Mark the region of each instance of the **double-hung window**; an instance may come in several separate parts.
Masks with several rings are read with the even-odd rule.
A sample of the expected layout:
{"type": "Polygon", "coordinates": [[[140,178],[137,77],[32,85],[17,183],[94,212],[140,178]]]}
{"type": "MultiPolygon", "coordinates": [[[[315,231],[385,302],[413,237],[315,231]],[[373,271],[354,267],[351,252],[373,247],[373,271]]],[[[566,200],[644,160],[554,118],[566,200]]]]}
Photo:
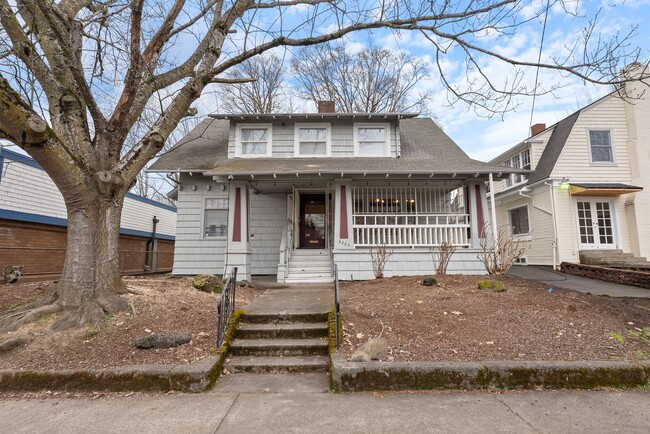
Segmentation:
{"type": "MultiPolygon", "coordinates": [[[[530,149],[525,149],[525,150],[515,155],[509,159],[505,161],[505,165],[510,167],[523,169],[530,170],[531,168],[530,149]]],[[[508,188],[515,185],[521,184],[527,181],[528,177],[524,174],[511,174],[506,180],[506,187],[508,188]]]]}
{"type": "Polygon", "coordinates": [[[510,209],[508,212],[512,235],[528,235],[530,232],[530,226],[527,206],[517,207],[519,208],[510,209]]]}
{"type": "Polygon", "coordinates": [[[590,130],[589,133],[590,150],[591,160],[592,163],[614,163],[611,135],[609,130],[590,130]]]}
{"type": "Polygon", "coordinates": [[[354,155],[362,157],[380,157],[389,156],[389,124],[378,123],[376,124],[368,123],[366,124],[354,124],[354,155]]]}
{"type": "Polygon", "coordinates": [[[237,126],[236,149],[236,156],[245,157],[260,157],[271,156],[271,143],[272,129],[271,124],[240,124],[237,126]]]}
{"type": "Polygon", "coordinates": [[[206,198],[204,204],[204,225],[204,237],[226,237],[228,233],[228,198],[206,198]]]}
{"type": "Polygon", "coordinates": [[[295,124],[295,156],[308,157],[313,157],[326,156],[330,155],[330,124],[295,124]]]}

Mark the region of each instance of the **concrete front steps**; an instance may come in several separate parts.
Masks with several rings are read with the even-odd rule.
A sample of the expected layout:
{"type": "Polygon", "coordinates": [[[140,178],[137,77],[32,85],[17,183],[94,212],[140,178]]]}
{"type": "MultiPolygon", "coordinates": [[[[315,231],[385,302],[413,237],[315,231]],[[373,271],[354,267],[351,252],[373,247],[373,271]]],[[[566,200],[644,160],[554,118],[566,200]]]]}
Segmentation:
{"type": "Polygon", "coordinates": [[[332,262],[329,250],[325,249],[294,249],[287,267],[287,274],[285,279],[285,283],[329,283],[333,282],[333,275],[332,262]]]}
{"type": "Polygon", "coordinates": [[[625,253],[621,250],[609,249],[601,249],[597,250],[580,250],[579,255],[581,264],[588,265],[602,266],[606,267],[644,271],[650,271],[650,264],[645,257],[636,257],[631,253],[625,253]]]}
{"type": "Polygon", "coordinates": [[[230,346],[229,358],[223,367],[230,373],[248,372],[253,373],[319,372],[325,372],[329,369],[328,350],[328,343],[327,314],[321,313],[313,313],[298,312],[294,313],[244,314],[235,335],[235,339],[230,346]]]}

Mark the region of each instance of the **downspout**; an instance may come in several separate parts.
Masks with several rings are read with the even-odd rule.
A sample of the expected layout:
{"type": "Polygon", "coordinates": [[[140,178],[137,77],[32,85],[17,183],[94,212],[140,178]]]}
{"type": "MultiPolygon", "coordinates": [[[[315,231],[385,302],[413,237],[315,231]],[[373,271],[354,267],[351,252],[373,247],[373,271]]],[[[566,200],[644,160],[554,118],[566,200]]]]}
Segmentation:
{"type": "Polygon", "coordinates": [[[499,242],[498,235],[496,215],[495,195],[493,175],[490,171],[489,176],[489,184],[491,195],[491,199],[490,203],[492,220],[492,229],[494,241],[494,246],[497,247],[499,242]]]}
{"type": "Polygon", "coordinates": [[[521,196],[527,198],[531,200],[531,204],[534,208],[539,210],[551,216],[553,223],[553,238],[552,242],[553,254],[553,269],[556,270],[557,268],[557,226],[555,216],[554,196],[553,191],[552,185],[545,182],[544,185],[550,186],[551,204],[551,211],[541,207],[535,203],[535,197],[524,194],[523,188],[517,192],[521,196]]]}
{"type": "MultiPolygon", "coordinates": [[[[156,232],[157,224],[160,220],[153,216],[152,223],[153,225],[151,238],[147,241],[146,246],[145,253],[145,262],[144,267],[145,271],[151,271],[155,272],[156,269],[150,270],[149,261],[149,254],[150,248],[155,242],[156,236],[156,232]]],[[[152,260],[151,262],[153,267],[154,260],[153,256],[155,252],[151,252],[152,254],[152,260]]]]}
{"type": "Polygon", "coordinates": [[[396,125],[396,150],[397,158],[400,158],[401,156],[401,140],[400,136],[399,119],[398,122],[396,125]]]}

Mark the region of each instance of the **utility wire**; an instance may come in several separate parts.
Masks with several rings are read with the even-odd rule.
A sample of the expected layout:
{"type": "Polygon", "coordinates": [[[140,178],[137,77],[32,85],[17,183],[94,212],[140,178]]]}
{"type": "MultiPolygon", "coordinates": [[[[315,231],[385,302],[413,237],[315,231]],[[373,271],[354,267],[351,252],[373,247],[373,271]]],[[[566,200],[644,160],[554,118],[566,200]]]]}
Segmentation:
{"type": "Polygon", "coordinates": [[[533,124],[533,118],[535,106],[537,90],[539,73],[542,53],[543,45],[545,37],[545,33],[546,29],[550,0],[547,0],[547,6],[546,6],[542,33],[539,52],[538,57],[538,62],[536,72],[535,81],[535,85],[532,104],[529,125],[529,132],[533,124]]]}

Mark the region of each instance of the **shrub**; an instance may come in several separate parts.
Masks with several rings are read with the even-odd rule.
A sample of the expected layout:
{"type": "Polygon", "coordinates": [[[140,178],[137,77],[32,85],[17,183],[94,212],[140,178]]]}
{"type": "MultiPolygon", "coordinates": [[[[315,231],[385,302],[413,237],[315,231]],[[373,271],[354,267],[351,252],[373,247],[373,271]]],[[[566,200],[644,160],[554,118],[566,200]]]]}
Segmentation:
{"type": "Polygon", "coordinates": [[[505,292],[505,289],[502,283],[503,282],[492,280],[482,280],[478,282],[478,287],[479,289],[490,290],[493,292],[505,292]]]}

